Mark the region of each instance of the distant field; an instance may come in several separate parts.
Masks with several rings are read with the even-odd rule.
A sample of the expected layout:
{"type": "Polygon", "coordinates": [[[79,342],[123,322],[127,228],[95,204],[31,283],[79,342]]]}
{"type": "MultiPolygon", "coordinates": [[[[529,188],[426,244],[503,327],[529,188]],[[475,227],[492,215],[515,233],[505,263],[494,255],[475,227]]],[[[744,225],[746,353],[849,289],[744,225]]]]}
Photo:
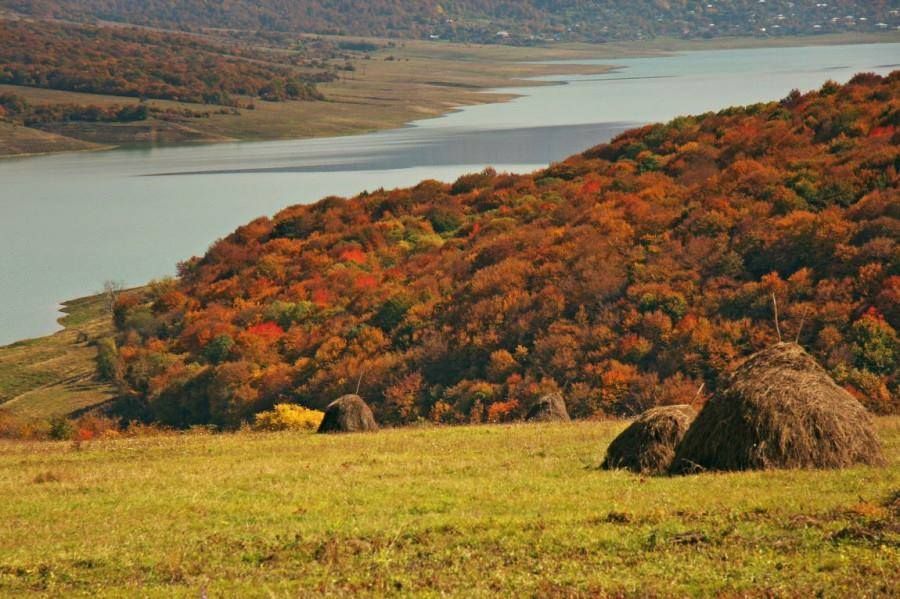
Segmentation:
{"type": "Polygon", "coordinates": [[[45,419],[68,414],[105,402],[114,396],[114,388],[96,379],[96,349],[90,341],[113,332],[110,315],[104,312],[103,298],[95,296],[67,302],[63,310],[67,313],[60,321],[66,328],[58,333],[40,338],[22,341],[0,348],[0,409],[22,419],[45,419]]]}
{"type": "Polygon", "coordinates": [[[186,435],[92,442],[78,450],[66,443],[0,443],[0,595],[190,597],[415,594],[429,596],[561,596],[896,597],[900,591],[900,505],[900,418],[882,418],[878,424],[890,465],[837,471],[791,471],[703,475],[681,478],[648,478],[596,470],[608,443],[625,423],[585,422],[569,425],[523,425],[391,430],[376,434],[327,437],[297,433],[186,435]]]}
{"type": "MultiPolygon", "coordinates": [[[[377,52],[372,59],[355,61],[356,71],[342,74],[342,80],[318,85],[328,100],[271,102],[242,97],[242,103],[254,103],[255,110],[240,109],[240,115],[216,113],[221,107],[151,99],[148,104],[159,108],[213,113],[207,118],[185,118],[173,123],[156,119],[123,124],[71,123],[61,126],[43,126],[46,130],[66,136],[56,138],[58,151],[80,149],[71,145],[82,139],[95,144],[132,144],[287,139],[344,135],[399,127],[413,120],[438,116],[458,106],[509,99],[501,94],[483,94],[484,90],[521,83],[523,78],[560,73],[595,73],[605,71],[605,67],[589,66],[533,64],[525,61],[589,57],[588,49],[506,49],[499,52],[492,47],[454,45],[450,53],[444,45],[411,42],[377,52]]],[[[93,104],[107,107],[135,104],[137,99],[117,96],[88,94],[0,84],[0,93],[18,94],[34,105],[60,103],[93,104]]],[[[0,155],[30,153],[4,128],[0,128],[0,155]]],[[[50,133],[18,127],[44,137],[48,146],[52,140],[50,133]]],[[[38,151],[53,151],[52,146],[38,151]]]]}
{"type": "Polygon", "coordinates": [[[79,151],[103,148],[101,146],[88,142],[5,122],[0,122],[0,156],[23,154],[38,154],[50,152],[69,151],[79,151]]]}

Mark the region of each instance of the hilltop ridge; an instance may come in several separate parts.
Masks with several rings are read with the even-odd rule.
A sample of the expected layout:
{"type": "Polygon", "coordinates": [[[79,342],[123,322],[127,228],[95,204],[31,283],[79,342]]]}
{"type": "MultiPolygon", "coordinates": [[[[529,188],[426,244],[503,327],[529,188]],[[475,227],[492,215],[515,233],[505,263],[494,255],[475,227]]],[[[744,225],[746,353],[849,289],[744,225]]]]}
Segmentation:
{"type": "Polygon", "coordinates": [[[660,36],[698,38],[751,35],[765,37],[859,31],[887,31],[900,26],[900,15],[887,1],[839,0],[823,3],[776,0],[719,0],[715,2],[660,2],[656,0],[566,0],[562,1],[530,0],[266,0],[223,2],[141,0],[2,0],[0,6],[32,16],[77,20],[103,20],[145,25],[191,29],[220,28],[427,39],[436,38],[470,42],[528,44],[558,41],[580,41],[599,42],[644,39],[660,36]]]}

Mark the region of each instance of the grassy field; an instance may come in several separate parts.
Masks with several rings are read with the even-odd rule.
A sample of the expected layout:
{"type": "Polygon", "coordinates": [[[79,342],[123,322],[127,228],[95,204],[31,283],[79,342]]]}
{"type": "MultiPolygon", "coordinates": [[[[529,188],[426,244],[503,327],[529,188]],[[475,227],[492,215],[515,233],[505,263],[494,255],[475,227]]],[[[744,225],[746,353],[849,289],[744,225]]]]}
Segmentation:
{"type": "Polygon", "coordinates": [[[19,342],[0,348],[0,409],[22,419],[45,419],[68,414],[107,401],[113,397],[115,392],[111,386],[96,380],[96,350],[91,341],[112,333],[112,319],[105,310],[103,297],[95,296],[67,302],[63,308],[67,315],[59,320],[65,329],[50,336],[19,342]]]}
{"type": "Polygon", "coordinates": [[[900,591],[900,504],[900,418],[883,418],[878,424],[890,465],[835,471],[785,471],[702,475],[680,478],[649,478],[597,469],[606,445],[625,423],[585,422],[568,425],[520,425],[390,430],[375,434],[326,436],[298,433],[189,434],[92,442],[78,448],[66,443],[0,442],[0,595],[185,597],[350,595],[500,596],[660,596],[801,597],[896,596],[900,591]]]}

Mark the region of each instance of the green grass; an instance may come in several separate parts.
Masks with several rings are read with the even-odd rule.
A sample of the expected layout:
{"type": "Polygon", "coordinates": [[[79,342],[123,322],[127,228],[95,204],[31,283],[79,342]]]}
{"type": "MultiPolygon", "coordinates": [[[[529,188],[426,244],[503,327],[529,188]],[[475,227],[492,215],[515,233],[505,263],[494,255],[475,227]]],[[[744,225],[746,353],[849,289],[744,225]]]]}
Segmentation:
{"type": "Polygon", "coordinates": [[[605,422],[564,425],[526,425],[390,430],[375,434],[324,437],[298,433],[205,435],[197,434],[93,442],[78,450],[69,444],[0,442],[0,595],[193,597],[333,595],[570,596],[816,596],[896,596],[900,592],[898,514],[883,505],[900,487],[900,418],[883,418],[878,424],[890,463],[884,468],[861,467],[840,471],[787,471],[703,475],[680,478],[647,478],[595,469],[609,441],[625,424],[605,422]]]}
{"type": "Polygon", "coordinates": [[[0,409],[23,419],[45,419],[68,414],[113,399],[116,390],[96,377],[96,349],[92,343],[95,339],[112,333],[111,317],[105,311],[103,297],[96,296],[68,301],[64,306],[65,315],[60,320],[65,330],[45,337],[22,341],[0,348],[0,409]]]}

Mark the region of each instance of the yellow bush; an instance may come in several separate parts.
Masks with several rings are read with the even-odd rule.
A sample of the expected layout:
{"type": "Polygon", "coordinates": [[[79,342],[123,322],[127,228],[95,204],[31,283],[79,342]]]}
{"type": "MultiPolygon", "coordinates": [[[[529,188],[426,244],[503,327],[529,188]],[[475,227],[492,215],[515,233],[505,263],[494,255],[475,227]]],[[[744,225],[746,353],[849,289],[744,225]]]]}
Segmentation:
{"type": "Polygon", "coordinates": [[[306,408],[295,404],[277,404],[272,411],[257,413],[253,429],[266,431],[303,430],[316,430],[324,417],[323,412],[306,408]]]}

